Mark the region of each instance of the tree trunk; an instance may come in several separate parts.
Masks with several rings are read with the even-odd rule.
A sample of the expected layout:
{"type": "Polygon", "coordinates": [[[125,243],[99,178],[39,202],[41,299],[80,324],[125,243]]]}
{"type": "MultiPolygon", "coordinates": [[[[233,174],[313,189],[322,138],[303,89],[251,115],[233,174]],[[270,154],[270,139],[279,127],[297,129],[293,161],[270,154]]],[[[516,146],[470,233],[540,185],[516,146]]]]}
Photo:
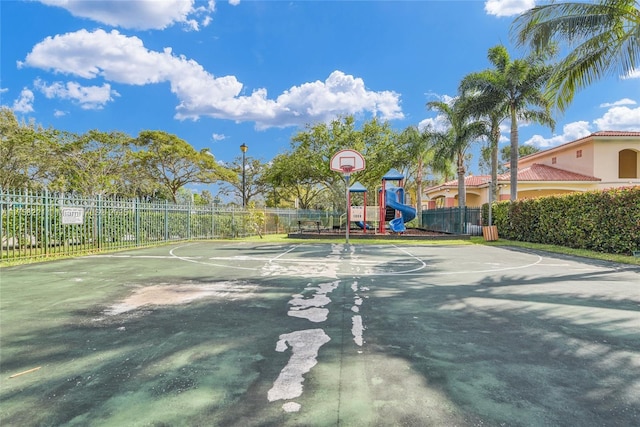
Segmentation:
{"type": "Polygon", "coordinates": [[[519,145],[518,138],[518,129],[516,111],[512,106],[511,111],[510,151],[510,200],[513,201],[517,200],[517,185],[518,163],[518,152],[519,154],[518,145],[519,145]]]}
{"type": "Polygon", "coordinates": [[[464,155],[459,153],[458,158],[458,204],[460,216],[460,231],[461,233],[465,231],[464,221],[465,219],[466,197],[465,178],[464,155]]]}
{"type": "Polygon", "coordinates": [[[421,227],[422,225],[422,186],[423,164],[423,160],[421,156],[418,160],[418,169],[416,175],[416,209],[418,221],[418,226],[421,227]]]}
{"type": "Polygon", "coordinates": [[[498,147],[500,135],[500,131],[499,126],[494,128],[492,133],[491,150],[491,180],[490,191],[492,195],[492,200],[498,200],[498,185],[497,180],[498,158],[498,147]]]}

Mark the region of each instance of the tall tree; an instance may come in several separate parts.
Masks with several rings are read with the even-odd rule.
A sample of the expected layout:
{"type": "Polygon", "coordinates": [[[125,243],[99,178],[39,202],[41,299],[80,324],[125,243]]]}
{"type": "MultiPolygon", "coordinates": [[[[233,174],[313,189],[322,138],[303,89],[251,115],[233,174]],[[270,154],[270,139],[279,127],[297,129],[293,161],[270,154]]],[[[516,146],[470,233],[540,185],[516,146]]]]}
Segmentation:
{"type": "MultiPolygon", "coordinates": [[[[555,123],[551,113],[551,103],[544,95],[544,89],[554,67],[545,63],[549,55],[533,55],[523,59],[512,60],[506,48],[501,44],[489,49],[488,58],[494,68],[471,74],[464,78],[460,88],[466,96],[471,114],[486,116],[491,129],[490,138],[492,149],[492,163],[495,162],[497,168],[497,145],[500,133],[499,126],[504,119],[510,120],[510,144],[511,148],[510,177],[511,200],[517,200],[518,147],[519,143],[519,121],[534,122],[554,127],[555,123]]],[[[495,183],[495,170],[492,165],[492,176],[495,183]]]]}
{"type": "Polygon", "coordinates": [[[404,147],[403,151],[407,156],[408,169],[410,178],[408,187],[415,189],[415,196],[417,215],[419,225],[422,225],[422,217],[421,213],[422,207],[422,191],[426,165],[430,163],[433,159],[433,152],[429,150],[428,141],[428,133],[422,132],[415,126],[409,126],[400,134],[398,139],[400,146],[404,147]],[[414,185],[410,184],[412,180],[414,185]]]}
{"type": "MultiPolygon", "coordinates": [[[[264,172],[267,168],[267,164],[262,162],[258,159],[248,156],[245,159],[246,166],[245,171],[245,181],[246,203],[247,205],[258,196],[267,194],[269,186],[262,178],[264,172]]],[[[220,192],[221,195],[230,196],[239,196],[241,204],[242,200],[242,170],[243,166],[242,157],[238,156],[227,167],[237,175],[238,179],[232,182],[228,182],[222,185],[220,192]]]]}
{"type": "Polygon", "coordinates": [[[487,134],[487,126],[483,121],[472,120],[468,110],[465,106],[465,98],[457,97],[452,102],[436,101],[429,102],[427,105],[429,109],[436,111],[444,118],[448,125],[447,130],[433,130],[428,132],[427,137],[433,142],[434,158],[439,159],[451,159],[456,162],[458,179],[458,204],[461,208],[466,206],[465,173],[466,175],[465,156],[471,144],[487,134]]]}
{"type": "Polygon", "coordinates": [[[67,142],[61,145],[59,154],[64,160],[60,165],[57,172],[56,185],[60,185],[60,190],[71,191],[84,195],[124,195],[127,185],[130,167],[129,162],[129,157],[131,137],[123,132],[104,132],[92,130],[82,135],[69,134],[63,139],[67,142]]]}
{"type": "MultiPolygon", "coordinates": [[[[340,117],[328,123],[311,124],[293,137],[290,150],[276,157],[265,175],[273,189],[289,189],[297,194],[300,202],[310,206],[315,206],[318,200],[333,200],[333,205],[339,207],[345,204],[344,180],[341,174],[330,170],[330,160],[334,154],[343,149],[351,149],[359,151],[364,156],[367,163],[364,171],[352,173],[351,182],[359,181],[367,188],[374,189],[380,182],[382,176],[392,167],[401,167],[412,160],[402,149],[398,141],[398,135],[387,122],[381,122],[375,118],[363,123],[361,128],[357,130],[354,116],[340,117]],[[330,192],[331,196],[326,196],[323,191],[330,192]]],[[[278,199],[283,200],[283,192],[279,191],[278,199]]]]}
{"type": "Polygon", "coordinates": [[[291,203],[298,199],[300,209],[310,209],[325,190],[326,175],[317,169],[318,164],[317,153],[306,151],[297,150],[296,153],[286,153],[278,155],[273,159],[269,168],[265,173],[264,177],[271,187],[273,192],[271,195],[277,206],[286,200],[291,203]]]}
{"type": "Polygon", "coordinates": [[[234,173],[219,164],[207,148],[197,152],[189,143],[174,135],[160,131],[142,131],[133,143],[141,150],[134,153],[135,165],[139,167],[168,192],[173,202],[177,201],[178,190],[187,184],[196,183],[210,184],[219,181],[232,181],[237,179],[234,173]]]}
{"type": "Polygon", "coordinates": [[[527,45],[535,52],[543,52],[556,42],[568,47],[569,52],[557,65],[550,80],[549,95],[560,110],[564,110],[572,102],[575,92],[608,75],[624,76],[640,69],[640,3],[636,0],[601,0],[590,2],[555,2],[537,6],[525,12],[515,19],[512,29],[519,45],[527,45]]]}
{"type": "Polygon", "coordinates": [[[0,188],[13,190],[26,188],[31,189],[38,189],[48,186],[51,171],[55,170],[55,164],[59,159],[56,154],[58,147],[56,132],[50,129],[45,129],[34,123],[22,123],[18,121],[12,110],[6,107],[0,107],[0,188]]]}

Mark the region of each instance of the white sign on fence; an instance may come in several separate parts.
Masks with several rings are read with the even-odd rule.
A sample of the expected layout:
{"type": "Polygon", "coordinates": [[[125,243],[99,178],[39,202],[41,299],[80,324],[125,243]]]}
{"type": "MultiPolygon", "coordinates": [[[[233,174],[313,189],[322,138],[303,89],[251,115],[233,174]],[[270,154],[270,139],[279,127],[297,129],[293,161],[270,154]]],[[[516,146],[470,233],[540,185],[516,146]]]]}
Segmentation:
{"type": "Polygon", "coordinates": [[[61,207],[62,223],[64,225],[68,225],[83,224],[84,220],[84,208],[64,207],[62,209],[61,207]]]}
{"type": "Polygon", "coordinates": [[[364,207],[362,206],[352,206],[351,209],[351,221],[364,221],[364,207]]]}
{"type": "MultiPolygon", "coordinates": [[[[351,209],[351,218],[350,216],[351,221],[364,221],[364,206],[352,206],[351,209]]],[[[366,218],[367,222],[372,221],[378,221],[379,213],[377,206],[367,206],[366,211],[366,218]]]]}

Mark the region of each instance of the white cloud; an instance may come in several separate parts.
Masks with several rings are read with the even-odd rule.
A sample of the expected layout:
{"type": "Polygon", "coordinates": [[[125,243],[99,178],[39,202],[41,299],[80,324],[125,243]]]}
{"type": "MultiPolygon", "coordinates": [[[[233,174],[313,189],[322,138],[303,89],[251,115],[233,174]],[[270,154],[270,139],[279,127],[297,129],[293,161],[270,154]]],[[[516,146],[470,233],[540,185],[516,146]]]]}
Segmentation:
{"type": "Polygon", "coordinates": [[[622,78],[624,79],[631,79],[640,78],[640,69],[637,69],[630,71],[627,75],[622,78]]]}
{"type": "Polygon", "coordinates": [[[240,4],[240,0],[229,0],[229,4],[233,6],[236,6],[240,4]]]}
{"type": "Polygon", "coordinates": [[[449,129],[450,125],[448,121],[443,115],[438,115],[434,118],[428,118],[423,120],[419,122],[418,127],[417,125],[419,131],[423,131],[429,127],[432,131],[441,132],[447,131],[449,129]]]}
{"type": "Polygon", "coordinates": [[[222,141],[222,140],[226,139],[226,136],[224,134],[220,134],[214,133],[212,135],[212,139],[215,141],[222,141]]]}
{"type": "Polygon", "coordinates": [[[635,105],[638,103],[637,102],[631,99],[627,98],[623,98],[623,99],[616,101],[612,103],[606,103],[600,104],[601,109],[602,108],[607,108],[615,106],[631,105],[635,105]]]}
{"type": "Polygon", "coordinates": [[[211,1],[205,6],[194,8],[195,0],[140,0],[130,1],[116,0],[98,1],[76,0],[39,0],[46,5],[61,7],[65,9],[75,16],[89,19],[116,27],[144,30],[149,29],[164,29],[176,23],[181,23],[194,30],[198,30],[198,19],[207,24],[211,20],[210,15],[215,9],[215,2],[211,1]]]}
{"type": "Polygon", "coordinates": [[[57,117],[62,117],[68,114],[67,113],[67,112],[60,110],[56,110],[58,109],[54,110],[54,116],[57,117]]]}
{"type": "Polygon", "coordinates": [[[168,82],[179,101],[176,118],[196,120],[202,116],[239,121],[255,121],[257,128],[283,127],[333,119],[338,115],[355,114],[369,112],[384,119],[394,119],[403,118],[398,94],[390,91],[373,92],[367,89],[363,80],[336,70],[325,80],[294,86],[274,99],[269,99],[265,88],[256,89],[249,95],[242,95],[243,85],[235,76],[214,77],[199,64],[182,56],[175,56],[169,47],[161,52],[147,50],[139,38],[125,36],[114,30],[108,33],[101,29],[93,32],[83,30],[47,38],[35,46],[19,67],[29,66],[89,79],[100,77],[108,81],[124,84],[139,85],[168,82]]]}
{"type": "Polygon", "coordinates": [[[39,79],[34,82],[34,86],[44,94],[49,99],[55,98],[72,100],[80,104],[81,108],[86,109],[102,109],[106,103],[113,100],[113,96],[120,96],[115,90],[112,90],[110,85],[105,83],[101,86],[83,86],[76,82],[69,82],[65,83],[57,82],[49,85],[39,79]]]}
{"type": "Polygon", "coordinates": [[[533,0],[487,0],[485,3],[485,10],[487,14],[501,17],[518,15],[519,14],[534,7],[536,2],[533,0]]]}
{"type": "Polygon", "coordinates": [[[562,134],[556,135],[550,138],[545,138],[540,135],[535,135],[524,143],[527,145],[533,145],[542,148],[546,148],[555,146],[582,138],[592,133],[592,125],[599,131],[640,131],[640,107],[634,108],[627,107],[627,105],[635,105],[638,103],[630,98],[625,98],[612,103],[602,104],[601,107],[609,107],[602,117],[593,120],[592,124],[586,121],[581,121],[570,123],[564,126],[562,134]]]}
{"type": "Polygon", "coordinates": [[[594,120],[594,124],[597,126],[598,130],[633,131],[640,131],[640,107],[636,108],[631,108],[624,106],[616,106],[609,109],[601,118],[594,120]]]}
{"type": "MultiPolygon", "coordinates": [[[[430,128],[432,131],[443,132],[449,129],[450,125],[447,119],[442,115],[438,114],[435,118],[430,118],[424,119],[419,122],[417,126],[419,131],[423,132],[426,128],[430,128]]],[[[432,91],[425,93],[426,97],[433,100],[442,102],[446,104],[451,105],[458,97],[453,97],[446,94],[441,95],[432,91]]]]}
{"type": "Polygon", "coordinates": [[[19,98],[15,100],[12,108],[15,112],[25,113],[34,112],[33,105],[34,99],[34,95],[32,91],[26,88],[21,91],[19,98]]]}
{"type": "Polygon", "coordinates": [[[555,146],[581,138],[589,135],[592,133],[588,121],[579,121],[577,122],[570,123],[564,126],[562,134],[554,136],[550,138],[545,138],[540,135],[535,135],[523,143],[526,145],[532,145],[541,148],[546,148],[555,146]]]}

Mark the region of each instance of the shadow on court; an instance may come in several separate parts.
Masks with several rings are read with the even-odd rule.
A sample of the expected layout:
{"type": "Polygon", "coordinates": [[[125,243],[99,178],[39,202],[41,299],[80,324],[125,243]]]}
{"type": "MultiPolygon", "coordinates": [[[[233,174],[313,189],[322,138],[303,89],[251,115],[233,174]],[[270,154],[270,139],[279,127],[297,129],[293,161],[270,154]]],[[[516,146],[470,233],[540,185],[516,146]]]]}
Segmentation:
{"type": "Polygon", "coordinates": [[[638,268],[494,247],[458,246],[283,245],[243,243],[197,243],[7,268],[0,271],[0,399],[0,424],[4,426],[424,426],[640,426],[640,273],[638,268]]]}

